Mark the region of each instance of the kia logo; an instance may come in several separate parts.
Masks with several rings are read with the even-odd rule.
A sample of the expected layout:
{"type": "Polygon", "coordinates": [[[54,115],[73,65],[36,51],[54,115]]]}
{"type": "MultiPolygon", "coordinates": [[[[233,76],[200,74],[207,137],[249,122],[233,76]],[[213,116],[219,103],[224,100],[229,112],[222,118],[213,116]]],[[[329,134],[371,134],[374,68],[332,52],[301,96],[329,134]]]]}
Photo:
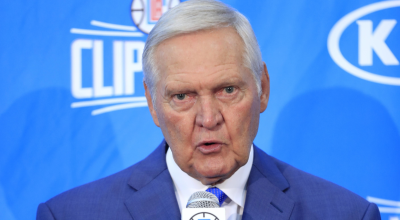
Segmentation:
{"type": "Polygon", "coordinates": [[[382,19],[373,32],[372,29],[373,24],[371,20],[358,20],[362,17],[377,11],[396,7],[400,7],[400,0],[393,0],[374,3],[358,9],[346,15],[337,22],[330,31],[327,44],[329,53],[335,63],[344,70],[353,75],[365,80],[377,83],[400,86],[400,78],[398,77],[385,76],[369,72],[359,68],[350,63],[343,55],[340,50],[339,43],[342,35],[346,28],[354,22],[357,23],[359,32],[358,47],[358,64],[361,66],[372,66],[373,62],[373,51],[383,63],[383,64],[388,66],[399,65],[399,62],[388,46],[385,41],[398,21],[391,19],[382,19]]]}

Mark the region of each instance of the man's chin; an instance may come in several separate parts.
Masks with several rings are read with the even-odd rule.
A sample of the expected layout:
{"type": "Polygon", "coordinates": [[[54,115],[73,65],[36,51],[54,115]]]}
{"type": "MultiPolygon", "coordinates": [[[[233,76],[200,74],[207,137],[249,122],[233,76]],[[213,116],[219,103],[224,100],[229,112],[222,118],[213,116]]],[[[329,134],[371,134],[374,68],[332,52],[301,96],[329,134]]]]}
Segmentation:
{"type": "Polygon", "coordinates": [[[190,173],[188,173],[189,175],[198,180],[204,185],[215,185],[223,182],[227,179],[231,177],[237,170],[239,167],[232,166],[231,164],[224,160],[219,159],[217,160],[208,160],[204,161],[203,160],[201,164],[194,164],[190,173]]]}
{"type": "Polygon", "coordinates": [[[223,178],[217,177],[219,178],[206,178],[204,177],[201,179],[200,180],[203,185],[216,185],[221,183],[225,181],[225,179],[223,178]]]}

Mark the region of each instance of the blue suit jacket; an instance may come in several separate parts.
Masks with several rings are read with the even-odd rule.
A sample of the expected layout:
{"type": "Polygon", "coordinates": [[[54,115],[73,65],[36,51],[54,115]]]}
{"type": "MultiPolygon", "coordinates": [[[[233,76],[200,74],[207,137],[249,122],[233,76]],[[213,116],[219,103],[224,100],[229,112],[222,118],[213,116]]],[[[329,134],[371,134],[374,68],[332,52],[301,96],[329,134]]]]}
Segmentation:
{"type": "MultiPolygon", "coordinates": [[[[38,206],[37,219],[42,220],[63,219],[78,220],[105,220],[116,219],[120,220],[161,219],[181,219],[180,213],[175,194],[173,183],[166,165],[166,156],[167,144],[163,141],[157,149],[144,160],[122,171],[110,176],[67,191],[38,206]]],[[[302,219],[330,219],[334,220],[345,219],[353,220],[360,219],[380,219],[380,215],[376,205],[341,187],[297,169],[268,155],[258,148],[254,146],[254,160],[247,186],[247,192],[243,220],[258,220],[267,219],[271,220],[302,219]]]]}

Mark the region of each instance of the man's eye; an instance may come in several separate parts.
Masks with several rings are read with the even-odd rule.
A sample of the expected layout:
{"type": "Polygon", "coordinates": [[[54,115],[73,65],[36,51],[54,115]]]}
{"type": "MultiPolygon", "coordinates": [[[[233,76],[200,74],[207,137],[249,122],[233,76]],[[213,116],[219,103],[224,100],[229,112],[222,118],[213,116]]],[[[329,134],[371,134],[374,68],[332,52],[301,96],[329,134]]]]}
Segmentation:
{"type": "Polygon", "coordinates": [[[175,95],[178,100],[184,100],[186,96],[186,94],[179,94],[175,95]]]}
{"type": "Polygon", "coordinates": [[[233,93],[235,89],[233,86],[228,86],[230,87],[226,87],[225,90],[224,88],[225,92],[229,93],[233,93]]]}

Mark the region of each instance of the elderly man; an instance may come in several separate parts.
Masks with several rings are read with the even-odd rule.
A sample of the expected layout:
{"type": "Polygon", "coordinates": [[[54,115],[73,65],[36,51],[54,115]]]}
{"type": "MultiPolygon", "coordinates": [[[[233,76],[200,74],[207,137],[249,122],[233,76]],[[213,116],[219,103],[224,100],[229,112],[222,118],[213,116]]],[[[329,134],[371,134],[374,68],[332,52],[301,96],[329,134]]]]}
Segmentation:
{"type": "Polygon", "coordinates": [[[161,128],[165,139],[157,149],[145,159],[137,164],[111,176],[68,191],[39,205],[37,219],[180,219],[180,212],[193,192],[206,190],[217,193],[229,219],[380,219],[377,207],[358,196],[336,185],[296,169],[266,154],[252,144],[258,130],[260,114],[267,108],[269,93],[269,78],[266,66],[262,61],[260,51],[252,29],[246,18],[238,12],[221,3],[210,0],[193,0],[182,3],[171,10],[161,18],[148,37],[143,57],[143,62],[145,77],[144,85],[149,108],[155,124],[161,128]]]}

